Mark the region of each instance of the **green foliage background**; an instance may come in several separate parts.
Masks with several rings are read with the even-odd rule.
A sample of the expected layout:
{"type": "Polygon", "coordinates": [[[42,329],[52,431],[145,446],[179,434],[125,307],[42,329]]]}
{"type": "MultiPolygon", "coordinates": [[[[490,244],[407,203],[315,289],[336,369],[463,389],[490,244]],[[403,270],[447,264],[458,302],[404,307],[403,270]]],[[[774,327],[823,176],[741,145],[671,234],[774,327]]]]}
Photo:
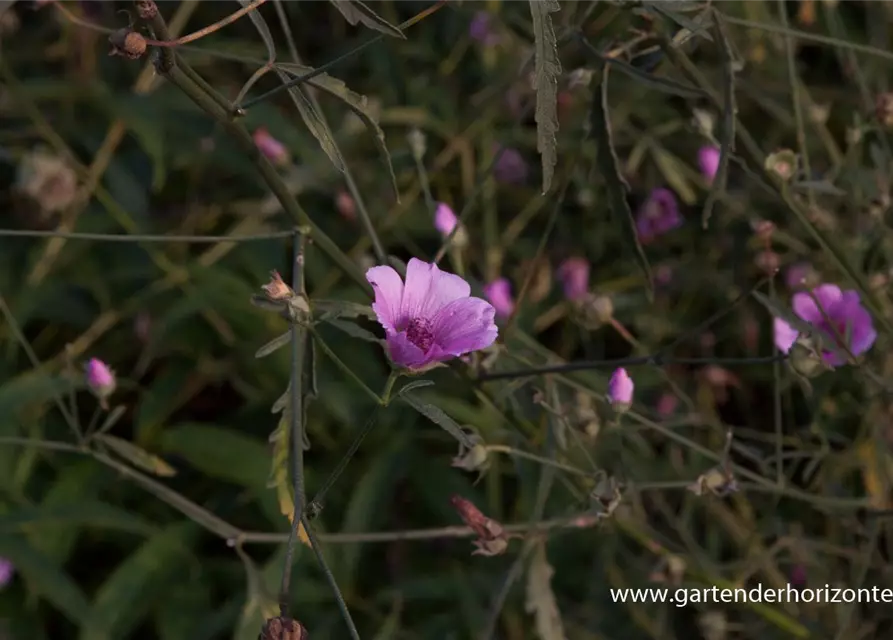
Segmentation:
{"type": "MultiPolygon", "coordinates": [[[[333,63],[295,105],[284,91],[254,103],[239,120],[250,133],[262,126],[287,146],[294,162],[276,169],[305,212],[361,272],[375,261],[365,214],[389,257],[433,259],[443,243],[432,223],[433,203],[446,202],[462,215],[471,242],[441,263],[479,286],[503,274],[512,280],[520,310],[496,348],[474,363],[493,373],[577,360],[611,360],[661,353],[666,361],[628,368],[637,386],[634,406],[618,426],[603,396],[612,365],[483,381],[461,361],[424,375],[435,383],[412,393],[482,439],[491,451],[482,477],[451,466],[456,440],[405,402],[379,409],[346,370],[378,394],[389,373],[374,321],[342,316],[320,324],[312,369],[318,393],[308,403],[304,464],[308,497],[318,491],[372,414],[377,422],[312,521],[321,549],[363,639],[462,639],[887,638],[893,618],[885,604],[615,604],[608,589],[655,586],[784,586],[803,574],[809,587],[891,588],[889,339],[890,199],[889,2],[562,3],[448,2],[406,29],[404,39],[380,33],[434,6],[424,2],[375,2],[362,25],[352,26],[330,2],[269,2],[256,12],[176,50],[176,54],[229,102],[267,60],[271,42],[286,75],[333,63]],[[881,337],[863,361],[804,382],[772,355],[771,316],[748,292],[759,289],[776,308],[787,308],[791,292],[781,277],[766,282],[766,249],[783,269],[807,261],[822,280],[860,291],[881,337]],[[592,288],[613,301],[613,321],[597,327],[573,314],[554,278],[557,264],[574,255],[592,262],[592,288]],[[653,187],[674,189],[686,224],[644,248],[637,245],[629,218],[653,187]],[[502,556],[478,557],[449,499],[458,493],[519,534],[502,556]],[[519,149],[531,169],[522,185],[499,183],[490,175],[496,144],[519,149]],[[738,490],[725,498],[686,490],[716,467],[735,476],[738,490]],[[767,156],[785,147],[798,153],[801,172],[785,185],[764,169],[767,156]],[[697,150],[718,143],[728,162],[712,188],[697,171],[697,150]],[[498,45],[484,45],[469,38],[469,22],[481,10],[490,11],[498,45]],[[627,483],[610,516],[593,521],[608,475],[627,483]],[[555,157],[554,179],[543,194],[540,151],[555,157]],[[338,212],[337,195],[355,189],[353,219],[338,212]],[[752,230],[758,219],[776,224],[768,246],[752,230]],[[695,124],[696,112],[715,120],[712,142],[695,124]],[[551,22],[562,71],[547,58],[551,22]],[[409,135],[422,132],[426,151],[417,162],[409,135]],[[674,412],[657,412],[664,393],[678,398],[674,412]],[[715,364],[671,364],[672,357],[717,359],[715,364]],[[536,522],[566,519],[542,532],[536,522]],[[344,367],[322,352],[324,341],[344,367]]],[[[291,277],[293,224],[230,131],[153,69],[154,47],[139,61],[108,55],[108,33],[139,18],[131,2],[43,5],[3,2],[0,100],[4,230],[131,235],[129,242],[0,233],[0,338],[0,555],[14,562],[17,577],[0,593],[0,639],[253,639],[275,610],[288,526],[270,482],[275,403],[289,385],[289,348],[256,359],[257,349],[289,329],[286,320],[250,303],[274,268],[291,277]],[[17,167],[39,147],[68,161],[78,177],[79,195],[60,212],[48,214],[23,194],[17,167]],[[107,438],[78,445],[71,424],[101,426],[107,416],[84,387],[80,366],[91,356],[107,361],[119,375],[107,438]],[[150,241],[139,234],[243,236],[281,233],[284,237],[235,242],[150,241]]],[[[290,593],[292,612],[314,640],[350,638],[315,554],[299,546],[290,593]]],[[[311,234],[303,271],[315,310],[370,301],[311,234]]],[[[176,33],[192,33],[238,10],[236,2],[160,2],[160,11],[176,33]]],[[[247,91],[248,102],[282,84],[270,71],[247,91]]]]}

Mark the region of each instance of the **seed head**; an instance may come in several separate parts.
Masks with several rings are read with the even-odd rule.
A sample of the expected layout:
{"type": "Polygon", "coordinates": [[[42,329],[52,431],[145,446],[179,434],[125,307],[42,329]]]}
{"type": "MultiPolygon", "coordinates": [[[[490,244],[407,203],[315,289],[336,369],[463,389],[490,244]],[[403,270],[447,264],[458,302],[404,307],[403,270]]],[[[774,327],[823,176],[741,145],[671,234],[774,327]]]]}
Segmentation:
{"type": "Polygon", "coordinates": [[[109,37],[109,41],[112,46],[109,55],[118,55],[133,60],[141,58],[145,53],[147,48],[147,44],[144,37],[130,28],[126,27],[116,31],[109,37]]]}

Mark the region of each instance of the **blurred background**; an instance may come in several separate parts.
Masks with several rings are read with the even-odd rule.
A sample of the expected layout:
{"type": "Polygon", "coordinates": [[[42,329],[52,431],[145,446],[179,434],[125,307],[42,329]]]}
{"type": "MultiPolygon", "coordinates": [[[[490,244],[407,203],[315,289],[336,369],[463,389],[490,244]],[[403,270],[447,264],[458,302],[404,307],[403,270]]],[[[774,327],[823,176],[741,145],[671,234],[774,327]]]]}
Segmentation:
{"type": "Polygon", "coordinates": [[[289,322],[261,301],[274,269],[292,283],[297,224],[313,223],[301,274],[317,322],[303,366],[305,492],[312,499],[368,426],[371,430],[312,516],[316,545],[298,542],[287,603],[309,638],[399,640],[882,639],[893,630],[888,603],[614,602],[612,588],[892,588],[890,341],[890,232],[892,4],[886,1],[562,2],[158,2],[175,46],[165,46],[149,2],[19,2],[0,4],[0,640],[254,640],[278,608],[291,504],[285,397],[294,362],[289,348],[258,350],[289,330],[289,322]],[[436,259],[443,269],[461,275],[496,308],[500,337],[495,346],[424,374],[413,403],[375,404],[390,371],[362,274],[375,263],[436,259]],[[853,291],[877,337],[850,362],[825,371],[816,353],[776,351],[772,315],[790,314],[792,295],[823,283],[853,291]],[[608,382],[621,366],[635,385],[627,403],[608,382]],[[352,636],[330,582],[335,582],[357,630],[352,636]]]}

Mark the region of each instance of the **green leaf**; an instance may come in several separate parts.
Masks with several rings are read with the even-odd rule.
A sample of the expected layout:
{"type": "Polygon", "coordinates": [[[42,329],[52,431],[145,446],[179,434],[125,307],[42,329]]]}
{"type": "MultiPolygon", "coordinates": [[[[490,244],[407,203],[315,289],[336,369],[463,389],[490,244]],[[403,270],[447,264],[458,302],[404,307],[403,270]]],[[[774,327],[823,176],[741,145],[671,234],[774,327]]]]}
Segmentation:
{"type": "Polygon", "coordinates": [[[530,0],[530,4],[535,42],[535,75],[536,103],[535,118],[537,125],[537,149],[541,156],[543,175],[543,194],[549,190],[557,161],[557,144],[556,135],[559,127],[557,107],[558,78],[562,72],[558,54],[556,37],[550,14],[561,9],[557,0],[530,0]]]}
{"type": "Polygon", "coordinates": [[[107,446],[118,455],[137,467],[161,477],[171,477],[176,475],[176,470],[159,457],[130,442],[114,436],[105,434],[97,436],[97,439],[107,446]]]}
{"type": "Polygon", "coordinates": [[[405,36],[399,28],[391,24],[382,18],[360,0],[329,0],[352,26],[362,23],[365,26],[390,36],[405,39],[405,36]]]}
{"type": "Polygon", "coordinates": [[[5,381],[0,388],[0,416],[7,417],[12,416],[33,405],[42,405],[52,401],[55,397],[63,398],[70,392],[71,388],[82,389],[85,385],[81,378],[74,381],[67,379],[63,376],[44,373],[36,370],[32,370],[5,381]]]}
{"type": "Polygon", "coordinates": [[[836,196],[843,196],[847,195],[847,192],[826,181],[800,181],[792,184],[792,188],[798,191],[805,192],[810,191],[821,194],[836,196]]]}
{"type": "Polygon", "coordinates": [[[290,330],[286,332],[270,341],[257,350],[255,354],[255,358],[263,358],[290,343],[291,337],[291,332],[290,330]]]}
{"type": "Polygon", "coordinates": [[[201,424],[184,423],[167,428],[160,439],[160,447],[167,454],[180,456],[189,462],[191,466],[211,477],[253,489],[264,488],[266,484],[269,465],[269,454],[267,446],[258,440],[238,432],[220,427],[201,424]]]}
{"type": "Polygon", "coordinates": [[[0,534],[0,556],[7,558],[13,563],[18,573],[24,578],[30,589],[50,603],[70,620],[77,623],[83,622],[85,613],[89,606],[85,595],[74,581],[51,559],[27,543],[25,539],[19,536],[0,534]]]}
{"type": "Polygon", "coordinates": [[[324,313],[333,313],[336,317],[349,318],[366,318],[372,320],[376,319],[375,314],[370,305],[364,305],[348,301],[334,300],[315,300],[313,303],[314,310],[324,313]]]}
{"type": "Polygon", "coordinates": [[[471,449],[474,445],[468,435],[454,420],[438,407],[424,402],[412,394],[406,393],[402,393],[398,396],[417,411],[442,428],[462,444],[471,449]]]}
{"type": "Polygon", "coordinates": [[[355,323],[334,318],[326,319],[326,323],[338,329],[351,337],[377,344],[383,344],[382,340],[370,332],[356,325],[355,323]]]}
{"type": "Polygon", "coordinates": [[[144,618],[158,599],[162,597],[183,572],[185,561],[193,559],[190,548],[197,535],[198,529],[193,523],[189,522],[168,527],[145,543],[133,554],[118,566],[99,588],[80,634],[80,640],[117,640],[130,637],[130,633],[144,618]]]}
{"type": "Polygon", "coordinates": [[[49,527],[66,529],[84,527],[94,527],[100,529],[110,529],[145,534],[151,533],[156,529],[151,523],[142,518],[117,507],[95,500],[82,500],[68,504],[21,506],[0,515],[0,532],[37,533],[49,527]]]}
{"type": "Polygon", "coordinates": [[[600,170],[606,182],[609,205],[616,218],[625,218],[626,223],[621,225],[628,240],[634,247],[637,261],[645,279],[649,299],[653,299],[654,287],[651,269],[644,251],[639,240],[633,213],[626,199],[626,195],[629,188],[621,174],[618,161],[612,140],[608,111],[608,88],[607,81],[608,67],[602,63],[593,75],[593,93],[590,117],[592,134],[595,138],[597,146],[597,158],[600,170]]]}
{"type": "MultiPolygon", "coordinates": [[[[369,130],[375,134],[375,143],[382,159],[388,168],[393,190],[399,201],[399,192],[391,158],[386,142],[384,132],[375,116],[369,110],[366,96],[350,91],[344,82],[325,73],[320,73],[308,79],[306,83],[343,101],[348,108],[360,119],[369,130]]],[[[285,63],[276,65],[296,78],[316,71],[311,67],[294,63],[285,63]]]]}

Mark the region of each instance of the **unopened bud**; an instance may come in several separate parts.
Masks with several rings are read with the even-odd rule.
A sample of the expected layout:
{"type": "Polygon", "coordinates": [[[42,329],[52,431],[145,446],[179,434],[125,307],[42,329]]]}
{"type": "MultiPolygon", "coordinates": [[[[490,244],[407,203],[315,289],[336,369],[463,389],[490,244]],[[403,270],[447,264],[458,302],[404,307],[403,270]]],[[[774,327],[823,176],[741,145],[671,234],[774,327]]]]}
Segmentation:
{"type": "Polygon", "coordinates": [[[790,365],[795,372],[806,378],[814,378],[829,369],[822,357],[808,340],[801,337],[792,346],[788,355],[790,365]]]}
{"type": "Polygon", "coordinates": [[[795,153],[788,149],[783,149],[767,156],[764,167],[768,171],[784,182],[790,181],[793,177],[797,168],[797,157],[795,153]]]}
{"type": "Polygon", "coordinates": [[[132,60],[138,59],[144,55],[147,48],[145,37],[129,28],[123,28],[116,31],[109,37],[109,41],[112,47],[108,55],[119,55],[132,60]]]}
{"type": "Polygon", "coordinates": [[[634,384],[624,368],[619,368],[615,370],[610,379],[608,387],[608,399],[611,404],[616,413],[624,413],[631,408],[634,389],[634,384]]]}
{"type": "Polygon", "coordinates": [[[426,136],[419,128],[413,128],[407,135],[407,140],[414,159],[419,162],[424,158],[426,151],[426,136]]]}
{"type": "Polygon", "coordinates": [[[758,239],[767,244],[771,241],[773,233],[774,233],[777,227],[773,222],[767,220],[759,219],[751,222],[751,226],[758,239]]]}
{"type": "Polygon", "coordinates": [[[581,313],[586,324],[595,328],[610,322],[613,317],[614,308],[613,303],[610,297],[603,295],[594,295],[586,297],[581,306],[581,313]]]}
{"type": "Polygon", "coordinates": [[[769,250],[758,253],[755,259],[756,266],[767,275],[771,276],[774,275],[778,272],[780,264],[780,257],[776,252],[769,250]]]}
{"type": "Polygon", "coordinates": [[[278,616],[267,620],[263,627],[258,640],[309,640],[309,635],[306,629],[298,622],[294,619],[282,616],[278,616]]]}
{"type": "Polygon", "coordinates": [[[85,374],[87,386],[91,391],[99,400],[101,406],[105,408],[107,405],[107,398],[116,390],[116,378],[112,369],[102,361],[97,358],[91,358],[88,362],[85,368],[85,374]]]}
{"type": "Polygon", "coordinates": [[[285,283],[277,271],[271,271],[271,281],[261,287],[269,299],[274,300],[282,300],[290,298],[295,295],[293,290],[285,283]]]}

